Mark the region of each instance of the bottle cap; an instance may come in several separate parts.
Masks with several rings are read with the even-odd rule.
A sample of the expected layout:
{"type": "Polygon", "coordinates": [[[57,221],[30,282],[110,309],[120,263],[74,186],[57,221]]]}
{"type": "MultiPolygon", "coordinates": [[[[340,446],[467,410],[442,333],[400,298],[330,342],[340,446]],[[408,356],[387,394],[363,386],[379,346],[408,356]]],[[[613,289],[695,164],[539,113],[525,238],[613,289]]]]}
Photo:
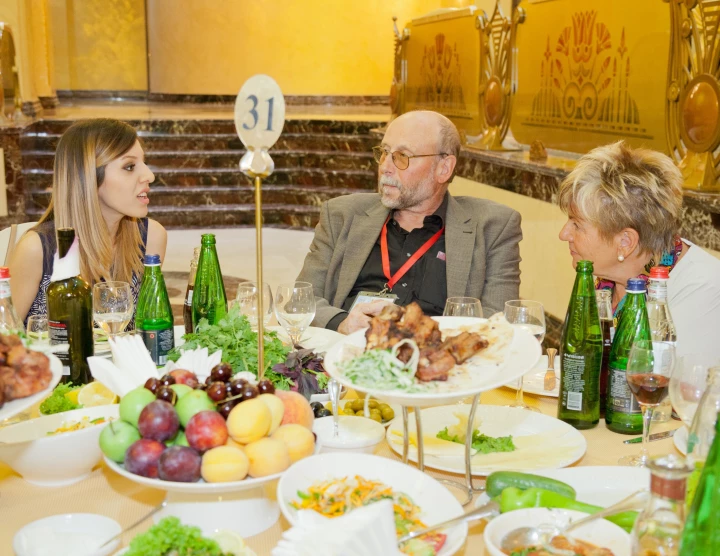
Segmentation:
{"type": "Polygon", "coordinates": [[[577,262],[576,267],[576,271],[579,272],[588,272],[592,273],[593,271],[593,265],[592,261],[591,261],[582,260],[577,262]]]}
{"type": "Polygon", "coordinates": [[[650,279],[669,279],[669,268],[664,266],[653,266],[650,271],[650,279]]]}
{"type": "Polygon", "coordinates": [[[147,253],[145,256],[144,262],[145,266],[156,266],[161,264],[160,256],[156,254],[148,255],[147,253]]]}
{"type": "Polygon", "coordinates": [[[639,278],[630,278],[627,283],[627,293],[642,293],[646,292],[646,285],[645,281],[639,278]]]}
{"type": "Polygon", "coordinates": [[[0,267],[0,280],[5,279],[9,279],[10,277],[9,267],[0,267]]]}

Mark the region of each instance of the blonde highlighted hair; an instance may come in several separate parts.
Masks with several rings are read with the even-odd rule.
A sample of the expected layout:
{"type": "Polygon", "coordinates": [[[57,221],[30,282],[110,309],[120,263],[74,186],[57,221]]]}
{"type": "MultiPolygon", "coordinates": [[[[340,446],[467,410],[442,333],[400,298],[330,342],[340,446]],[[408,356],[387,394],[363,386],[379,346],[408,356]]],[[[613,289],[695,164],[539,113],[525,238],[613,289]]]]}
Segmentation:
{"type": "Polygon", "coordinates": [[[657,256],[670,249],[679,230],[682,205],[682,175],[670,158],[659,152],[641,148],[633,149],[621,141],[596,148],[580,158],[577,164],[560,185],[558,195],[558,204],[567,215],[587,221],[599,229],[600,236],[609,241],[626,227],[638,231],[640,249],[645,253],[657,256]]]}
{"type": "Polygon", "coordinates": [[[76,122],[60,138],[55,155],[52,198],[49,207],[39,221],[54,220],[55,229],[73,227],[80,244],[82,276],[91,283],[106,280],[131,281],[133,273],[141,274],[143,270],[141,244],[142,240],[137,219],[125,216],[120,221],[114,243],[101,211],[97,188],[103,183],[107,164],[120,157],[132,148],[138,139],[135,129],[125,123],[110,119],[94,119],[76,122]]]}

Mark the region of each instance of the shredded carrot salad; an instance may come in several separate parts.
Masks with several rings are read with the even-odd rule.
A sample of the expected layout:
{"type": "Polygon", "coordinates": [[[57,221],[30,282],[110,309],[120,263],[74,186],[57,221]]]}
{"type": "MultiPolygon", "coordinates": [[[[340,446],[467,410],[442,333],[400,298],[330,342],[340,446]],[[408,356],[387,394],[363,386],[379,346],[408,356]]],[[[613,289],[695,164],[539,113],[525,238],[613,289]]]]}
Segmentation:
{"type": "Polygon", "coordinates": [[[91,420],[86,416],[79,421],[71,421],[63,422],[59,428],[54,431],[48,432],[47,435],[53,435],[85,429],[97,424],[106,423],[106,417],[101,417],[91,420]]]}

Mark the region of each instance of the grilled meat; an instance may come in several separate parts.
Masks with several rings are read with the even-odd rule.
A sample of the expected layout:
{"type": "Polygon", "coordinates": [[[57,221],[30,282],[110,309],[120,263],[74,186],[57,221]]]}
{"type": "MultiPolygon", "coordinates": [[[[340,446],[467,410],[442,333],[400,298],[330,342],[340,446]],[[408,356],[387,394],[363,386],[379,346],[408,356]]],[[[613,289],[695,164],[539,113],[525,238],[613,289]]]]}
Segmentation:
{"type": "Polygon", "coordinates": [[[17,336],[0,336],[0,352],[4,352],[4,361],[0,369],[0,383],[5,401],[27,397],[45,389],[49,386],[52,376],[50,369],[49,359],[42,353],[26,349],[17,336]]]}
{"type": "Polygon", "coordinates": [[[456,336],[447,338],[440,348],[450,352],[459,365],[463,363],[479,351],[486,348],[489,344],[487,340],[478,334],[467,332],[463,332],[456,336]]]}
{"type": "Polygon", "coordinates": [[[451,353],[446,350],[433,347],[427,347],[421,350],[420,358],[417,372],[415,376],[422,381],[429,381],[434,380],[443,381],[447,380],[450,370],[455,366],[456,362],[451,353]]]}

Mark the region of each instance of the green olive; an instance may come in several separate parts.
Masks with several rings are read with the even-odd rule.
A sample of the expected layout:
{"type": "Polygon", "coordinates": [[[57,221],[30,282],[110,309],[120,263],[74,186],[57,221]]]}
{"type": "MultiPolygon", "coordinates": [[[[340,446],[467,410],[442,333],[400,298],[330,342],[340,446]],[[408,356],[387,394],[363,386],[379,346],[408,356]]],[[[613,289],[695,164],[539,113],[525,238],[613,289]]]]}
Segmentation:
{"type": "Polygon", "coordinates": [[[345,403],[343,407],[345,410],[352,409],[353,409],[353,402],[351,401],[349,401],[345,403]]]}
{"type": "Polygon", "coordinates": [[[382,423],[382,418],[380,414],[379,413],[375,413],[370,415],[370,419],[374,420],[379,423],[382,423]]]}
{"type": "Polygon", "coordinates": [[[386,403],[381,403],[378,408],[379,409],[382,411],[384,409],[390,409],[390,406],[386,403]]]}
{"type": "Polygon", "coordinates": [[[379,403],[378,401],[373,399],[368,402],[368,405],[370,409],[376,409],[379,407],[379,403]]]}
{"type": "Polygon", "coordinates": [[[388,421],[394,419],[395,415],[394,410],[390,407],[389,406],[381,410],[381,414],[384,421],[388,421]]]}
{"type": "Polygon", "coordinates": [[[343,414],[345,415],[354,416],[355,414],[355,412],[351,409],[346,408],[346,409],[343,410],[343,414]]]}

